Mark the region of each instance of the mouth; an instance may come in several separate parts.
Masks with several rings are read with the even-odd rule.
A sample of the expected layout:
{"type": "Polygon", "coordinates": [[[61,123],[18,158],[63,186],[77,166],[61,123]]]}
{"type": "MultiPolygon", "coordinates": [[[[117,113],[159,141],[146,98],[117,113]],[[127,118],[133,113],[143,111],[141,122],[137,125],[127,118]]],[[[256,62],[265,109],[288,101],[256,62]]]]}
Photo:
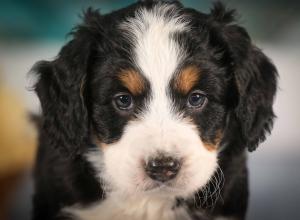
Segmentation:
{"type": "Polygon", "coordinates": [[[174,185],[173,181],[167,182],[161,183],[163,182],[154,181],[153,182],[146,187],[145,186],[144,192],[148,194],[152,193],[169,194],[175,194],[182,193],[183,191],[183,189],[181,189],[175,186],[174,185]]]}

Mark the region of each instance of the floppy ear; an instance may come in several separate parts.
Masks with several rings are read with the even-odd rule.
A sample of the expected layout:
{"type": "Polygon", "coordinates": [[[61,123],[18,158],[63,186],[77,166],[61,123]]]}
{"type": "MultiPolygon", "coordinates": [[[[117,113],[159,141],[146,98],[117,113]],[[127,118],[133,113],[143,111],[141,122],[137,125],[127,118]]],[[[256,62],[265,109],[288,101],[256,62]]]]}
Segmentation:
{"type": "Polygon", "coordinates": [[[95,28],[99,24],[93,24],[101,18],[97,11],[92,11],[90,8],[85,14],[84,24],[77,27],[73,33],[73,39],[62,48],[57,58],[53,61],[41,61],[36,64],[32,70],[38,74],[38,81],[35,87],[35,90],[40,100],[43,114],[43,119],[40,137],[41,141],[41,145],[46,145],[54,148],[71,155],[77,154],[89,142],[89,125],[87,108],[86,106],[85,83],[88,78],[89,69],[95,46],[95,37],[97,30],[95,28]]]}
{"type": "Polygon", "coordinates": [[[222,40],[227,48],[232,64],[233,77],[237,93],[237,104],[233,111],[232,116],[237,123],[243,145],[248,148],[249,152],[255,150],[260,142],[264,141],[267,133],[270,133],[273,123],[274,115],[272,106],[277,86],[277,70],[270,60],[266,57],[260,49],[253,45],[249,36],[245,29],[235,24],[234,25],[235,15],[235,10],[226,10],[224,6],[219,2],[217,2],[211,12],[211,18],[214,24],[220,32],[222,40]]]}

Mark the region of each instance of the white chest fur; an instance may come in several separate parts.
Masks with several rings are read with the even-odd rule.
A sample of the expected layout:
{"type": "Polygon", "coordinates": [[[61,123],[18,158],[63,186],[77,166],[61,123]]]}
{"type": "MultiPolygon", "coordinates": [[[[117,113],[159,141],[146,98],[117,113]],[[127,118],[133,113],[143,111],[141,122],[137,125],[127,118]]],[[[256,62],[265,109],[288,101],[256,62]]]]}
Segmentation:
{"type": "Polygon", "coordinates": [[[120,198],[114,197],[110,197],[100,203],[95,204],[91,206],[83,208],[78,206],[74,206],[66,209],[63,211],[74,215],[75,219],[82,220],[191,220],[184,208],[173,208],[174,200],[170,200],[165,198],[142,197],[142,198],[137,197],[124,200],[120,200],[120,198]]]}

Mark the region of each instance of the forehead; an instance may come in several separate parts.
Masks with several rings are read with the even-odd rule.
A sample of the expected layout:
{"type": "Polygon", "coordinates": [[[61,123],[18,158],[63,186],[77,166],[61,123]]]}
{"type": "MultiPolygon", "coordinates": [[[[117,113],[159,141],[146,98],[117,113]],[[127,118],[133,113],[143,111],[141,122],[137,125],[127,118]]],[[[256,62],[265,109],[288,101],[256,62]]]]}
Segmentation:
{"type": "Polygon", "coordinates": [[[124,32],[125,37],[130,43],[133,50],[132,58],[135,64],[140,71],[150,82],[154,90],[165,88],[171,79],[179,65],[185,59],[185,49],[174,39],[174,35],[188,30],[188,23],[175,5],[165,4],[158,4],[149,9],[145,8],[141,8],[136,11],[134,16],[121,23],[120,27],[124,32]]]}
{"type": "Polygon", "coordinates": [[[118,81],[134,94],[141,94],[143,90],[150,90],[149,94],[155,92],[160,92],[160,95],[164,95],[166,90],[173,91],[173,88],[186,95],[193,87],[197,87],[217,97],[222,96],[223,92],[223,87],[226,87],[227,63],[218,61],[223,58],[223,52],[210,43],[210,27],[207,23],[207,19],[202,13],[184,8],[180,5],[176,4],[158,2],[150,6],[139,4],[132,8],[116,12],[105,16],[105,24],[107,28],[106,38],[107,42],[100,51],[104,54],[105,59],[99,59],[99,65],[96,65],[95,78],[95,82],[106,83],[105,88],[111,87],[115,88],[114,84],[118,81]],[[130,85],[133,79],[134,86],[130,85]],[[115,76],[121,74],[123,77],[115,76]],[[110,83],[105,82],[110,79],[110,83]],[[124,75],[124,69],[127,74],[124,75]]]}

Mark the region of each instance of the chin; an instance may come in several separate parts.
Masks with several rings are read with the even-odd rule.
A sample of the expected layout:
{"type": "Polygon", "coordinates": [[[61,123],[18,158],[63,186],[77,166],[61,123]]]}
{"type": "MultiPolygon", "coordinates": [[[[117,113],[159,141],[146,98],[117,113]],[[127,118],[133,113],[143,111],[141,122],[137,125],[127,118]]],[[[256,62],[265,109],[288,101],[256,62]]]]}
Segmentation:
{"type": "Polygon", "coordinates": [[[274,115],[272,107],[277,85],[277,72],[273,63],[252,41],[246,30],[236,23],[235,10],[228,9],[218,1],[207,14],[187,7],[176,1],[140,1],[125,8],[106,14],[100,14],[98,10],[88,9],[84,14],[82,23],[77,26],[72,33],[73,38],[64,46],[53,61],[39,61],[33,68],[38,80],[34,88],[41,102],[42,118],[40,130],[39,147],[35,169],[35,186],[33,220],[73,220],[186,220],[245,219],[248,197],[247,151],[254,151],[272,129],[274,115]]]}

